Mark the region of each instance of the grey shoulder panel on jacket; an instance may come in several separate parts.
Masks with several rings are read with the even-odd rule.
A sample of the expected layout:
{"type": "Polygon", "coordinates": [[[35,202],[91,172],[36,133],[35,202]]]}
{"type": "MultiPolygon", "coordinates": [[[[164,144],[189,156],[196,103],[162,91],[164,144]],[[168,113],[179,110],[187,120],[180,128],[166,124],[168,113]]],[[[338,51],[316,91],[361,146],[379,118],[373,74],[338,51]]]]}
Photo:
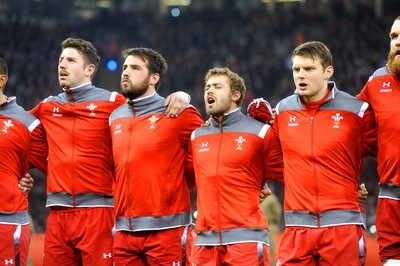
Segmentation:
{"type": "Polygon", "coordinates": [[[277,112],[282,112],[286,110],[305,110],[305,109],[301,104],[296,94],[291,95],[283,99],[277,104],[276,108],[277,112]]]}
{"type": "Polygon", "coordinates": [[[3,116],[8,117],[12,119],[18,120],[21,123],[31,131],[40,123],[39,119],[32,114],[26,111],[20,106],[15,103],[16,102],[7,103],[4,107],[0,108],[0,115],[3,116]]]}
{"type": "MultiPolygon", "coordinates": [[[[73,93],[72,97],[75,99],[76,103],[81,103],[93,101],[109,101],[114,102],[118,94],[117,92],[112,92],[105,89],[95,87],[91,87],[91,88],[83,90],[79,90],[73,93]]],[[[55,96],[50,96],[48,97],[43,101],[48,102],[56,102],[60,104],[67,103],[71,103],[72,101],[71,97],[68,93],[64,92],[62,92],[55,96]]]]}
{"type": "Polygon", "coordinates": [[[371,77],[372,79],[378,77],[388,75],[390,75],[390,73],[387,69],[386,67],[382,67],[378,69],[374,71],[374,72],[371,77]]]}
{"type": "Polygon", "coordinates": [[[369,105],[365,102],[351,95],[346,92],[340,91],[338,91],[335,95],[335,96],[334,100],[325,102],[325,103],[321,105],[320,109],[323,110],[343,110],[351,112],[357,115],[360,115],[360,111],[362,114],[368,106],[369,105]]]}
{"type": "Polygon", "coordinates": [[[109,101],[114,102],[118,94],[117,92],[112,92],[102,88],[94,87],[93,88],[86,92],[82,98],[83,99],[77,99],[79,100],[76,102],[82,101],[80,102],[97,101],[109,101]]]}
{"type": "MultiPolygon", "coordinates": [[[[318,108],[321,110],[343,110],[351,112],[357,115],[360,115],[360,112],[363,113],[368,105],[368,104],[361,100],[343,91],[337,90],[333,99],[325,102],[318,108]]],[[[297,95],[295,94],[284,99],[278,103],[276,109],[278,114],[284,111],[291,110],[306,110],[302,105],[297,95]]]]}
{"type": "MultiPolygon", "coordinates": [[[[263,139],[270,126],[269,125],[258,121],[245,115],[243,115],[240,120],[223,126],[223,132],[247,133],[257,135],[263,139]]],[[[193,133],[193,138],[201,137],[201,136],[221,133],[220,128],[217,126],[209,125],[211,126],[203,126],[197,129],[193,133]]]]}
{"type": "Polygon", "coordinates": [[[132,117],[132,112],[128,106],[129,106],[128,103],[126,103],[124,104],[113,111],[110,116],[109,121],[110,124],[115,120],[122,117],[132,117]]]}

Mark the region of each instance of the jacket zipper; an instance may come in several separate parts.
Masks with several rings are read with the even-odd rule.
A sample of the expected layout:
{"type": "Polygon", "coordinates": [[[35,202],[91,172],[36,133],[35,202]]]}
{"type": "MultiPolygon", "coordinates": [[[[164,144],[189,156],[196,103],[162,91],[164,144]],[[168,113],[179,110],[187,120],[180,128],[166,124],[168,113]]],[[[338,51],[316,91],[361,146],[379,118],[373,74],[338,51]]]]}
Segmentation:
{"type": "MultiPolygon", "coordinates": [[[[128,179],[128,190],[129,194],[130,194],[128,198],[129,204],[128,206],[132,206],[132,193],[130,193],[131,189],[131,183],[130,176],[132,176],[129,171],[125,171],[127,172],[124,174],[128,175],[126,179],[127,181],[128,179]]],[[[136,111],[132,102],[132,110],[133,116],[131,120],[130,121],[130,136],[129,143],[131,143],[132,139],[133,131],[132,133],[133,125],[133,120],[136,116],[136,111]]],[[[131,149],[131,145],[127,144],[128,149],[128,153],[126,159],[126,169],[130,169],[129,164],[130,153],[131,149]]],[[[129,217],[129,227],[133,232],[133,217],[132,219],[133,214],[131,214],[127,217],[129,217]]]]}
{"type": "Polygon", "coordinates": [[[220,244],[224,243],[223,242],[223,240],[221,228],[221,216],[220,209],[221,203],[220,205],[219,180],[219,162],[220,154],[222,147],[223,132],[222,121],[219,125],[221,137],[220,135],[220,143],[218,151],[217,161],[216,178],[216,182],[217,210],[217,214],[218,228],[220,244]]]}
{"type": "MultiPolygon", "coordinates": [[[[319,229],[320,225],[320,221],[319,204],[319,195],[318,182],[318,178],[316,169],[315,164],[315,160],[314,162],[314,181],[315,185],[316,201],[316,208],[315,213],[316,211],[317,226],[319,229]]],[[[311,153],[313,158],[315,157],[314,154],[314,120],[315,114],[310,117],[311,135],[311,153]]]]}
{"type": "MultiPolygon", "coordinates": [[[[74,149],[72,150],[71,161],[73,162],[72,165],[72,170],[71,185],[72,203],[73,207],[76,207],[76,202],[75,183],[75,155],[74,157],[76,146],[75,139],[75,132],[76,116],[74,116],[73,124],[72,129],[72,135],[74,149]]],[[[74,109],[76,101],[70,89],[66,87],[66,91],[68,95],[69,95],[72,102],[72,109],[74,109]]]]}

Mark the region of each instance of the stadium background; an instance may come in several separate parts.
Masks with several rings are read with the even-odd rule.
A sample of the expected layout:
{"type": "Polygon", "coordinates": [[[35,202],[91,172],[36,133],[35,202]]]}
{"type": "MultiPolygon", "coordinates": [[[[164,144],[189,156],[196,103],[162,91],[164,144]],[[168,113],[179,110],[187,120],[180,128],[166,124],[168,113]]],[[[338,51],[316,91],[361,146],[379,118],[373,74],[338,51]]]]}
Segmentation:
{"type": "MultiPolygon", "coordinates": [[[[203,100],[203,77],[207,70],[215,66],[228,66],[244,78],[248,90],[245,105],[254,97],[264,97],[274,106],[280,99],[293,93],[294,89],[291,72],[290,53],[297,44],[311,40],[324,41],[333,53],[335,73],[332,78],[341,89],[356,96],[375,69],[385,64],[389,46],[388,34],[393,20],[400,15],[400,0],[306,0],[300,1],[245,0],[0,0],[0,54],[9,64],[9,81],[4,93],[9,96],[17,96],[17,102],[28,110],[48,95],[57,94],[61,91],[58,84],[57,67],[61,41],[68,37],[79,37],[93,42],[102,59],[94,81],[95,86],[118,91],[121,68],[121,51],[128,47],[150,47],[163,54],[170,67],[158,93],[165,96],[176,90],[183,90],[191,94],[193,104],[205,115],[203,100]]],[[[35,179],[35,186],[29,197],[31,215],[35,232],[44,233],[48,211],[45,207],[46,179],[38,171],[32,170],[31,174],[35,179]]],[[[364,163],[362,179],[367,185],[369,196],[366,204],[368,233],[374,234],[375,212],[378,180],[375,159],[367,158],[364,163]]],[[[283,197],[282,184],[272,183],[281,202],[283,197]]]]}

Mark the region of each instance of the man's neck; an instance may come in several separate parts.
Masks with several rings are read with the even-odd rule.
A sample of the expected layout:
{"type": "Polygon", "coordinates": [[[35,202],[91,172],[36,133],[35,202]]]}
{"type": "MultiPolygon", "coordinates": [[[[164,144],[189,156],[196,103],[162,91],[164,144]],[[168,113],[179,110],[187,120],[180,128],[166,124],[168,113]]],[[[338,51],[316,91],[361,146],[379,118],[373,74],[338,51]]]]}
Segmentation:
{"type": "Polygon", "coordinates": [[[7,100],[3,93],[4,92],[0,92],[0,105],[4,104],[7,100]]]}

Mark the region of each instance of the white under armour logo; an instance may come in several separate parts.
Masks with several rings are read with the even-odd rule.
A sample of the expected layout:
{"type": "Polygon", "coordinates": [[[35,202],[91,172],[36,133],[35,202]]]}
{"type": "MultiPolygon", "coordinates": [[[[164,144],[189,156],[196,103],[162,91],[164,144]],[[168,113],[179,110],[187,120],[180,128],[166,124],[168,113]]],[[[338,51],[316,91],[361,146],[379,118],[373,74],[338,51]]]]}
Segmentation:
{"type": "Polygon", "coordinates": [[[59,112],[59,107],[53,107],[53,112],[59,112]]]}
{"type": "Polygon", "coordinates": [[[179,261],[175,262],[176,261],[172,262],[172,266],[180,266],[180,262],[179,261]]]}
{"type": "Polygon", "coordinates": [[[383,88],[388,87],[390,87],[390,82],[383,82],[382,86],[383,88]]]}
{"type": "Polygon", "coordinates": [[[4,261],[5,265],[12,264],[14,264],[13,259],[7,260],[7,259],[4,261]]]}
{"type": "Polygon", "coordinates": [[[112,256],[112,253],[111,252],[109,253],[103,253],[103,257],[104,259],[109,258],[113,257],[112,256]]]}

